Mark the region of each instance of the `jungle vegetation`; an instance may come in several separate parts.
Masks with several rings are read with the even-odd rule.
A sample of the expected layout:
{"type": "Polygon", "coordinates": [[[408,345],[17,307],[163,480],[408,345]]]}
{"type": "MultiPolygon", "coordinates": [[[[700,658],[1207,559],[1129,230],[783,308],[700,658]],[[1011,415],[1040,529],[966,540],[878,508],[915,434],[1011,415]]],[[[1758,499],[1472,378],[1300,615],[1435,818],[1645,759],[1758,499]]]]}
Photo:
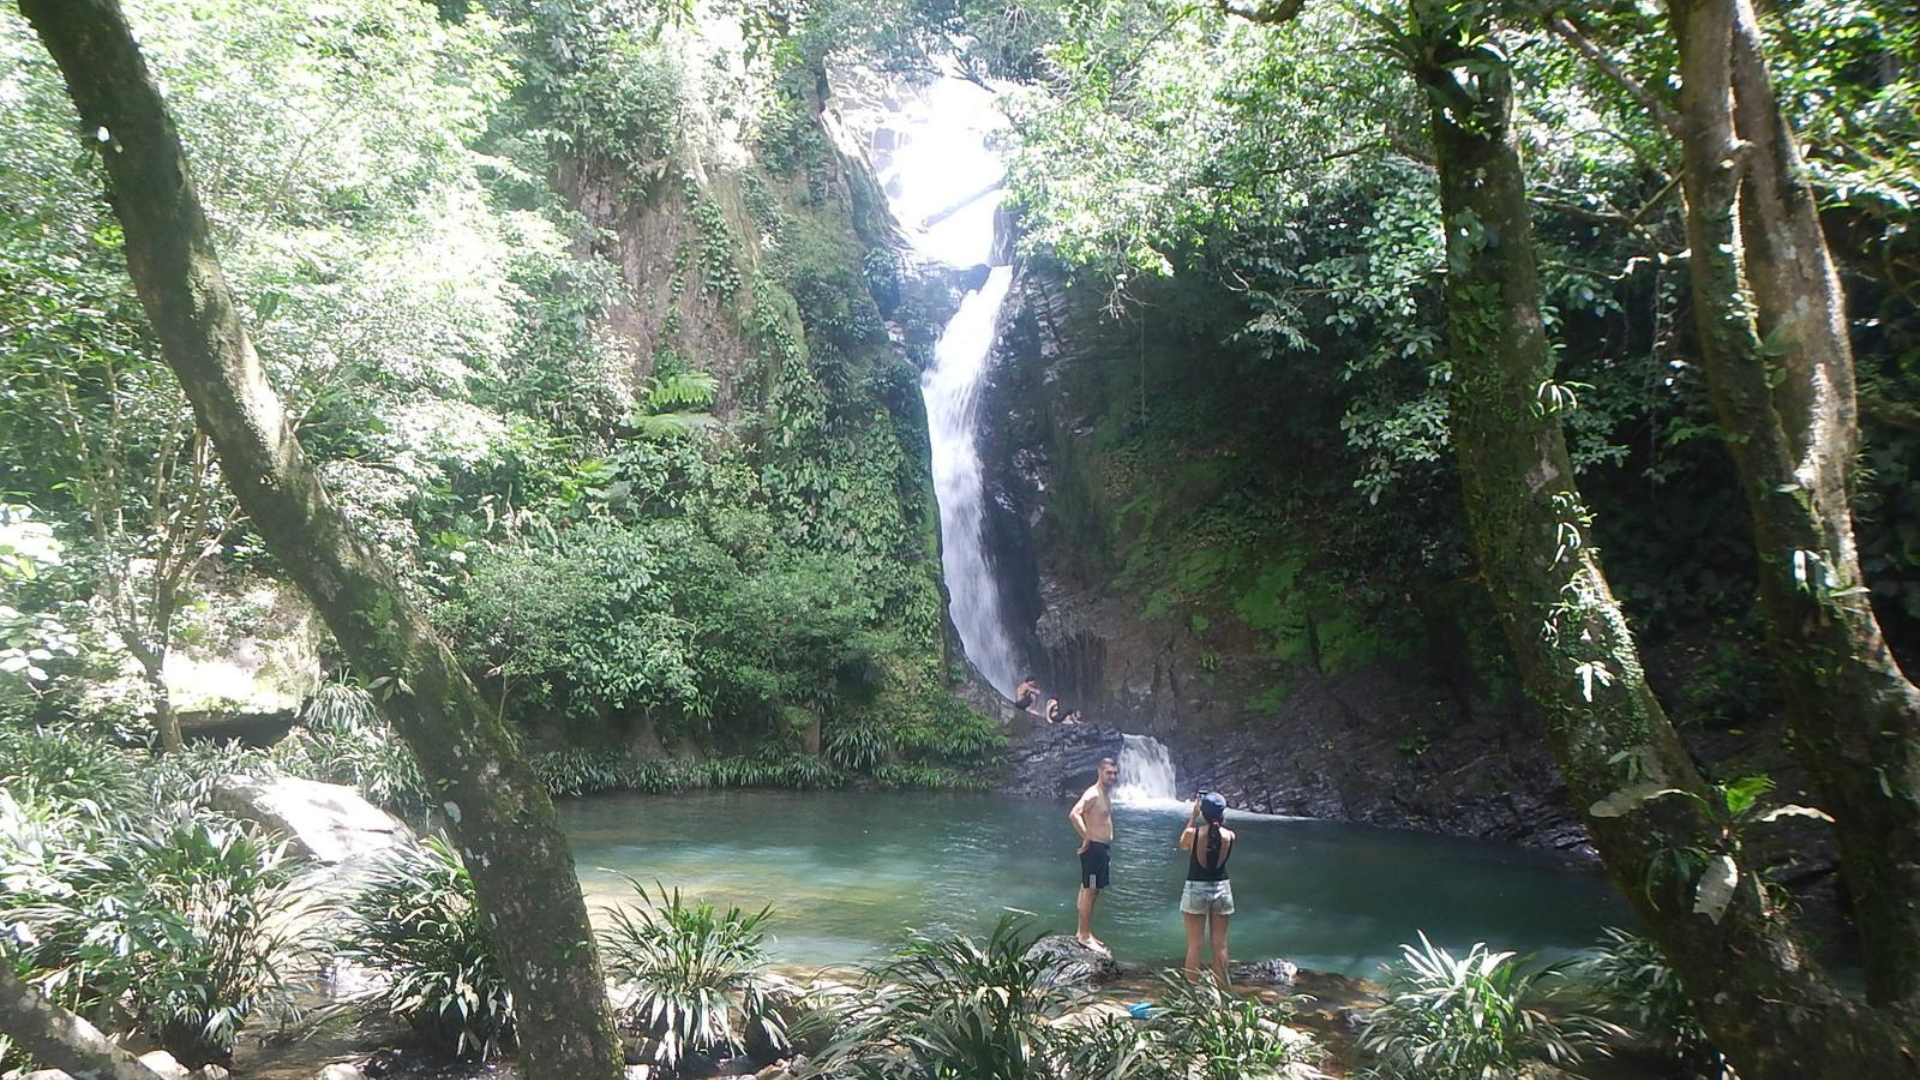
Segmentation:
{"type": "MultiPolygon", "coordinates": [[[[0,714],[10,745],[68,771],[7,770],[8,827],[118,858],[159,858],[128,835],[157,801],[151,789],[105,798],[72,780],[73,746],[150,743],[193,772],[166,673],[177,652],[255,628],[297,590],[323,623],[324,665],[381,712],[310,727],[306,766],[397,778],[391,800],[444,818],[467,857],[465,879],[443,862],[430,871],[512,930],[496,935],[497,981],[527,1021],[453,1041],[515,1034],[531,1077],[617,1075],[613,1019],[548,792],[739,777],[805,785],[968,782],[998,732],[948,695],[950,668],[913,367],[889,340],[901,268],[872,187],[819,121],[835,65],[924,72],[938,62],[1005,88],[1020,242],[1028,262],[1101,294],[1114,319],[1181,319],[1195,293],[1244,383],[1310,399],[1338,435],[1323,440],[1330,543],[1287,575],[1324,584],[1324,596],[1387,620],[1407,601],[1379,583],[1422,577],[1469,593],[1492,632],[1473,662],[1529,697],[1612,876],[1696,1012],[1684,1020],[1750,1079],[1913,1074],[1920,1011],[1920,695],[1902,668],[1920,647],[1920,25],[1885,0],[1603,3],[1054,0],[716,7],[503,0],[494,3],[25,2],[0,16],[0,714]],[[1809,952],[1803,930],[1754,855],[1783,819],[1816,822],[1838,849],[1865,992],[1839,984],[1809,952]],[[1809,806],[1758,802],[1764,783],[1702,772],[1675,719],[1786,717],[1786,750],[1810,779],[1809,806]],[[700,768],[636,764],[626,743],[697,748],[700,768]],[[717,15],[739,26],[737,57],[699,31],[717,15]]],[[[149,1001],[47,978],[64,967],[7,944],[7,1002],[26,999],[19,975],[64,1007],[167,1032],[182,1011],[203,1035],[245,1020],[266,962],[239,973],[218,1005],[149,1001]]],[[[279,857],[192,815],[178,847],[242,877],[250,902],[271,906],[279,857]]],[[[1179,445],[1215,421],[1187,411],[1152,414],[1109,434],[1121,448],[1179,445]]],[[[1200,538],[1256,559],[1285,516],[1251,492],[1253,532],[1200,538]]],[[[1089,548],[1155,574],[1102,522],[1089,548]]],[[[942,943],[957,963],[996,961],[993,945],[942,943]]],[[[871,1004],[934,1025],[949,1006],[871,1004]]],[[[850,1070],[881,1046],[840,1048],[850,1070]]]]}

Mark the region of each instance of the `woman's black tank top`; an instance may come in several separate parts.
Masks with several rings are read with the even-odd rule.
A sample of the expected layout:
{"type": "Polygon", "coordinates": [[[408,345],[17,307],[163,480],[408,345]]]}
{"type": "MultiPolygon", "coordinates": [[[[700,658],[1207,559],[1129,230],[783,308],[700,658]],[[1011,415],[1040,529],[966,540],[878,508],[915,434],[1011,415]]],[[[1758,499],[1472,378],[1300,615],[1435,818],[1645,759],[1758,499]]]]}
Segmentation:
{"type": "MultiPolygon", "coordinates": [[[[1203,825],[1198,828],[1190,855],[1186,881],[1217,882],[1229,880],[1225,865],[1230,858],[1233,846],[1208,826],[1203,825]],[[1224,855],[1218,858],[1217,865],[1210,867],[1204,866],[1198,857],[1203,846],[1217,843],[1225,848],[1224,855]]],[[[1210,851],[1210,856],[1218,853],[1210,851]]]]}

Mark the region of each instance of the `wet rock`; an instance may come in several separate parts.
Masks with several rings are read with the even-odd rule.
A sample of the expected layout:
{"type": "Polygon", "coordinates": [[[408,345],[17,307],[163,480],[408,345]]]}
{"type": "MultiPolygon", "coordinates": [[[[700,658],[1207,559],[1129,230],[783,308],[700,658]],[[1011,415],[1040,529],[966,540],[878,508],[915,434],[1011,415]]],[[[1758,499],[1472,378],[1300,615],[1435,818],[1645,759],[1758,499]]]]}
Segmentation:
{"type": "Polygon", "coordinates": [[[1099,985],[1117,980],[1123,973],[1121,967],[1109,954],[1091,949],[1070,935],[1049,935],[1036,941],[1026,954],[1027,959],[1047,963],[1050,969],[1050,978],[1055,985],[1076,986],[1099,985]]]}
{"type": "Polygon", "coordinates": [[[624,1064],[630,1066],[651,1065],[656,1062],[662,1045],[660,1040],[643,1034],[621,1033],[621,1038],[624,1064]]]}
{"type": "Polygon", "coordinates": [[[1110,756],[1118,758],[1122,743],[1121,733],[1113,728],[1088,724],[1049,724],[1024,712],[1011,721],[1000,789],[1009,793],[1035,798],[1077,798],[1092,781],[1100,758],[1110,756]]]}
{"type": "Polygon", "coordinates": [[[140,1062],[150,1070],[166,1080],[192,1080],[192,1072],[176,1060],[173,1055],[163,1050],[157,1050],[139,1055],[140,1062]]]}
{"type": "Polygon", "coordinates": [[[296,849],[322,863],[334,865],[369,860],[395,848],[415,842],[413,833],[403,822],[368,802],[351,787],[283,776],[266,778],[241,775],[225,778],[216,785],[210,798],[214,807],[287,836],[296,849]]]}
{"type": "Polygon", "coordinates": [[[1234,965],[1229,968],[1229,976],[1232,984],[1244,986],[1260,986],[1281,989],[1292,989],[1299,974],[1297,965],[1284,959],[1271,959],[1234,965]]]}
{"type": "MultiPolygon", "coordinates": [[[[1115,355],[1134,358],[1141,374],[1199,370],[1191,341],[1168,331],[1179,318],[1116,322],[1102,317],[1103,298],[1030,264],[1017,270],[986,384],[980,450],[989,499],[984,529],[992,563],[999,569],[1010,628],[1047,693],[1079,707],[1099,727],[1153,736],[1170,747],[1184,784],[1221,790],[1235,807],[1274,813],[1423,829],[1577,850],[1586,842],[1542,738],[1517,698],[1485,696],[1463,673],[1472,667],[1442,618],[1427,645],[1364,663],[1323,663],[1313,650],[1282,657],[1270,638],[1235,621],[1230,604],[1154,604],[1110,562],[1125,539],[1108,533],[1132,500],[1159,498],[1169,514],[1195,512],[1182,498],[1209,499],[1207,492],[1169,489],[1148,462],[1131,472],[1099,463],[1111,452],[1098,434],[1126,428],[1149,403],[1110,374],[1115,355]]],[[[1056,796],[1078,766],[1049,733],[1014,732],[1005,791],[1056,796]]],[[[1256,447],[1221,446],[1216,456],[1257,461],[1256,447]]],[[[1382,631],[1398,646],[1412,646],[1419,630],[1382,631]]],[[[1264,493],[1280,499],[1290,490],[1280,477],[1264,493]]],[[[1200,439],[1190,460],[1200,463],[1211,453],[1200,439]]],[[[1191,307],[1196,320],[1225,313],[1191,307]]],[[[1182,292],[1179,305],[1211,303],[1182,292]]]]}
{"type": "Polygon", "coordinates": [[[330,1063],[318,1075],[316,1080],[367,1080],[367,1074],[356,1065],[349,1063],[330,1063]]]}
{"type": "Polygon", "coordinates": [[[191,1080],[230,1080],[231,1074],[229,1070],[222,1066],[215,1064],[207,1064],[193,1071],[191,1075],[191,1080]]]}

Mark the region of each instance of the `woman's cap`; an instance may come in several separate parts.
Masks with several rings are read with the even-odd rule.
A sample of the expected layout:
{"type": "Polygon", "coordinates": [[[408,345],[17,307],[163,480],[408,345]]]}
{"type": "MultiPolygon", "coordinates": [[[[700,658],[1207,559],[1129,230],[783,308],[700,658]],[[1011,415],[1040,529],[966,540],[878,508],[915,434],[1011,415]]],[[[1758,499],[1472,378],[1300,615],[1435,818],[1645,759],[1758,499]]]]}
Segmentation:
{"type": "Polygon", "coordinates": [[[1201,796],[1200,805],[1202,816],[1208,820],[1217,822],[1221,820],[1227,808],[1226,802],[1223,796],[1214,792],[1209,792],[1201,796]]]}

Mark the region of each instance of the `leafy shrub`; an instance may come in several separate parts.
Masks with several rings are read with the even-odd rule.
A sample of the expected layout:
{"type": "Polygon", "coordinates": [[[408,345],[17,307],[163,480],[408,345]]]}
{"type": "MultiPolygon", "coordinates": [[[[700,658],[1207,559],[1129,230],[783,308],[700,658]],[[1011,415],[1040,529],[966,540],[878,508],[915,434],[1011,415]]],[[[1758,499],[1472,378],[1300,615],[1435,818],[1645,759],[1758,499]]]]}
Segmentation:
{"type": "Polygon", "coordinates": [[[258,1008],[286,1003],[283,975],[306,948],[293,929],[299,902],[284,845],[259,840],[233,821],[184,813],[141,827],[91,809],[16,798],[0,791],[0,875],[8,886],[0,895],[0,921],[12,929],[1,949],[59,1003],[99,1018],[113,1031],[143,1031],[180,1059],[194,1064],[228,1060],[239,1029],[258,1008]]]}
{"type": "Polygon", "coordinates": [[[445,841],[430,837],[420,846],[381,864],[363,890],[350,901],[337,957],[384,974],[386,983],[367,1000],[411,1025],[428,1043],[454,1056],[485,1060],[496,1056],[514,1040],[513,995],[504,980],[478,906],[472,878],[453,849],[445,841]]]}
{"type": "Polygon", "coordinates": [[[1311,1064],[1319,1055],[1308,1037],[1285,1026],[1293,1014],[1292,1002],[1271,1003],[1226,994],[1208,974],[1194,982],[1173,971],[1161,973],[1160,1004],[1145,1023],[1121,1018],[1054,1026],[1049,1035],[1058,1074],[1067,1077],[1096,1077],[1109,1080],[1299,1080],[1322,1076],[1311,1064]]]}
{"type": "Polygon", "coordinates": [[[1247,1080],[1313,1072],[1302,1068],[1317,1057],[1308,1039],[1284,1027],[1293,1015],[1292,1003],[1266,1003],[1254,998],[1231,996],[1208,975],[1190,981],[1177,972],[1164,972],[1162,976],[1161,1004],[1152,1015],[1151,1024],[1166,1052],[1163,1059],[1173,1064],[1172,1075],[1187,1080],[1247,1080]]]}
{"type": "Polygon", "coordinates": [[[869,769],[883,761],[892,751],[891,739],[885,730],[873,723],[856,723],[837,726],[829,731],[823,749],[827,758],[840,767],[851,770],[869,769]]]}
{"type": "Polygon", "coordinates": [[[937,690],[912,696],[903,712],[911,721],[899,726],[893,735],[902,753],[929,763],[977,761],[1004,747],[1006,743],[1005,731],[997,719],[983,714],[943,691],[937,690]]]}
{"type": "Polygon", "coordinates": [[[534,755],[533,765],[553,796],[572,796],[608,791],[635,791],[661,793],[691,789],[764,787],[806,790],[841,786],[845,779],[826,762],[807,756],[756,758],[725,757],[699,761],[680,759],[642,759],[620,749],[593,749],[576,747],[534,755]]]}
{"type": "Polygon", "coordinates": [[[1053,963],[1028,954],[1037,936],[1029,931],[1027,917],[1004,915],[984,943],[960,934],[933,936],[916,933],[895,957],[871,969],[867,985],[842,1018],[840,1029],[821,1055],[824,1072],[833,1076],[885,1077],[907,1080],[966,1077],[978,1080],[1042,1080],[1051,1076],[1048,1019],[1060,1014],[1075,994],[1055,978],[1053,963]]]}
{"type": "Polygon", "coordinates": [[[1388,967],[1387,1002],[1372,1014],[1361,1036],[1361,1046],[1377,1055],[1376,1073],[1399,1080],[1518,1080],[1526,1063],[1541,1058],[1556,1066],[1577,1064],[1586,1051],[1604,1051],[1602,1038],[1619,1032],[1615,1026],[1574,1008],[1554,1014],[1541,1008],[1565,982],[1557,965],[1529,971],[1513,952],[1492,952],[1478,942],[1459,960],[1421,935],[1419,945],[1402,945],[1404,959],[1388,967]]]}
{"type": "Polygon", "coordinates": [[[1657,945],[1645,936],[1611,926],[1603,931],[1603,941],[1578,965],[1577,972],[1602,1010],[1673,1058],[1709,1075],[1720,1075],[1724,1065],[1699,1023],[1693,1002],[1657,945]]]}
{"type": "Polygon", "coordinates": [[[352,785],[371,801],[412,822],[425,822],[436,801],[409,749],[378,718],[372,697],[362,688],[342,683],[326,685],[311,698],[303,715],[305,729],[297,729],[273,748],[272,760],[287,773],[312,780],[352,785]]]}
{"type": "Polygon", "coordinates": [[[268,756],[260,750],[245,747],[236,741],[220,743],[195,741],[178,750],[146,757],[138,774],[142,781],[140,810],[171,807],[201,810],[207,807],[213,790],[227,777],[271,768],[268,756]]]}
{"type": "Polygon", "coordinates": [[[768,961],[762,944],[771,907],[749,913],[731,905],[722,912],[706,902],[686,903],[679,892],[659,887],[654,895],[631,878],[640,906],[616,908],[602,939],[607,970],[612,977],[635,992],[634,1001],[622,1010],[622,1022],[656,1038],[655,1062],[672,1072],[689,1052],[743,1048],[749,1027],[757,1027],[774,1047],[786,1044],[783,1022],[770,1005],[763,969],[768,961]]]}
{"type": "Polygon", "coordinates": [[[100,740],[69,728],[0,722],[0,788],[22,798],[42,797],[63,802],[84,801],[105,805],[128,803],[140,795],[138,772],[132,765],[132,754],[103,745],[100,740]]]}

